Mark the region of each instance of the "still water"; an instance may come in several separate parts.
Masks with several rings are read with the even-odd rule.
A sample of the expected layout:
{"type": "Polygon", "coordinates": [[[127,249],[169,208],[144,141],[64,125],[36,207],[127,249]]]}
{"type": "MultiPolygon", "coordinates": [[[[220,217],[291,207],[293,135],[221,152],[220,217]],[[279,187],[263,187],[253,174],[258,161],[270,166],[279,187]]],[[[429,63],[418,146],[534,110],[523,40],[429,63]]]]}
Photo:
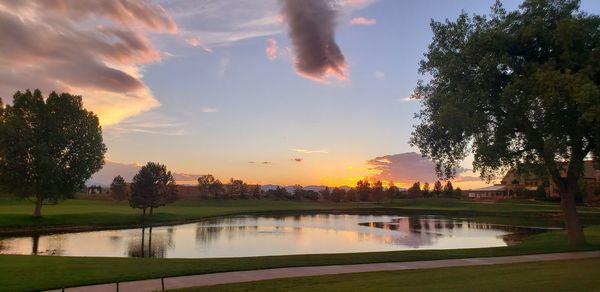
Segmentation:
{"type": "Polygon", "coordinates": [[[535,229],[477,222],[467,219],[452,219],[430,216],[420,216],[408,217],[373,215],[339,215],[310,215],[273,217],[267,216],[241,216],[217,218],[189,224],[159,227],[26,236],[22,237],[0,238],[0,254],[26,254],[70,256],[145,257],[168,258],[198,258],[333,253],[340,253],[429,249],[446,249],[508,246],[519,235],[531,233],[535,229]]]}

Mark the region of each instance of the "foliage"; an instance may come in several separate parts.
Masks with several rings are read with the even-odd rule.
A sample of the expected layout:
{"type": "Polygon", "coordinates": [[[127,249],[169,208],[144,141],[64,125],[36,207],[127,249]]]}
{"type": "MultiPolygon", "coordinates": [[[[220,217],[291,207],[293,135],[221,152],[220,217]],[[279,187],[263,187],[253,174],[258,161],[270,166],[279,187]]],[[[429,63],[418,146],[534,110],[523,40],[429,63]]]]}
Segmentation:
{"type": "Polygon", "coordinates": [[[113,180],[110,186],[110,189],[111,197],[119,201],[127,199],[129,194],[129,187],[122,176],[118,175],[113,179],[113,180]]]}
{"type": "Polygon", "coordinates": [[[203,175],[198,178],[198,187],[200,194],[201,198],[218,198],[222,195],[224,191],[224,187],[220,180],[216,179],[210,174],[206,175],[203,175]]]}
{"type": "Polygon", "coordinates": [[[101,128],[96,115],[84,109],[81,96],[76,96],[65,93],[58,94],[53,92],[45,99],[38,89],[32,93],[28,90],[23,93],[19,91],[14,94],[12,105],[7,105],[0,113],[0,180],[7,190],[21,197],[34,197],[36,202],[34,216],[41,216],[41,207],[44,202],[57,202],[72,195],[84,186],[84,182],[102,167],[106,150],[102,140],[101,128]]]}
{"type": "Polygon", "coordinates": [[[472,17],[463,12],[456,21],[432,22],[433,40],[420,66],[420,72],[431,76],[429,83],[420,82],[413,95],[422,101],[423,109],[418,115],[421,121],[413,133],[410,143],[435,162],[438,175],[452,177],[460,162],[470,153],[474,154],[473,168],[489,180],[509,168],[518,168],[524,165],[535,168],[543,167],[542,172],[549,175],[557,186],[563,200],[563,210],[571,241],[575,244],[582,243],[584,239],[575,209],[574,199],[578,180],[583,170],[583,159],[591,152],[600,153],[600,35],[600,17],[579,12],[579,1],[551,0],[525,0],[517,11],[507,13],[498,1],[489,17],[476,15],[472,17]]]}
{"type": "Polygon", "coordinates": [[[131,184],[131,194],[129,202],[131,207],[142,209],[144,216],[147,208],[150,208],[150,213],[153,214],[153,209],[175,201],[177,197],[177,191],[175,181],[170,171],[167,170],[166,166],[158,163],[149,162],[144,166],[142,166],[137,175],[135,175],[131,184]]]}

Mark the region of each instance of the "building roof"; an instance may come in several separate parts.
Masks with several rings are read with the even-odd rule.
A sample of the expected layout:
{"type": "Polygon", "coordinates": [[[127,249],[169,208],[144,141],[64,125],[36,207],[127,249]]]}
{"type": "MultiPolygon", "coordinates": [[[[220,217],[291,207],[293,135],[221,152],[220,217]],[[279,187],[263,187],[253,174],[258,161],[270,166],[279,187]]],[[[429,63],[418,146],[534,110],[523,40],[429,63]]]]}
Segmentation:
{"type": "Polygon", "coordinates": [[[503,191],[507,188],[506,187],[505,185],[493,185],[495,186],[491,186],[475,189],[470,190],[468,191],[476,192],[480,192],[497,191],[503,191]]]}

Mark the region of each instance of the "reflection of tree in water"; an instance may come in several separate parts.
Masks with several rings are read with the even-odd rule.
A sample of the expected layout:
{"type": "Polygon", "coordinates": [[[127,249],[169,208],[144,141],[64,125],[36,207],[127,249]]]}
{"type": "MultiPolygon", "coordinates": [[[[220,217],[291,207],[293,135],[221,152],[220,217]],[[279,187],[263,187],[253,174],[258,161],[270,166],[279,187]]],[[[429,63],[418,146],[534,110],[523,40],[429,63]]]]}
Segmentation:
{"type": "Polygon", "coordinates": [[[214,242],[219,238],[221,234],[227,235],[229,240],[231,240],[235,237],[251,231],[257,232],[258,226],[254,225],[246,226],[242,225],[224,226],[207,226],[204,224],[198,224],[196,230],[196,244],[205,245],[210,244],[214,242]]]}
{"type": "Polygon", "coordinates": [[[133,257],[164,258],[166,254],[167,246],[167,240],[165,240],[164,234],[154,234],[151,226],[147,231],[145,227],[142,230],[140,237],[136,237],[130,240],[128,244],[128,250],[127,252],[129,257],[133,257]]]}
{"type": "Polygon", "coordinates": [[[403,232],[396,235],[370,235],[367,233],[361,235],[362,238],[368,237],[388,243],[417,247],[425,245],[430,245],[439,237],[453,234],[455,230],[461,229],[474,230],[499,230],[507,232],[510,234],[515,234],[515,236],[503,236],[504,241],[508,244],[514,243],[516,237],[522,240],[524,236],[536,233],[536,229],[527,228],[516,226],[494,224],[463,220],[446,219],[426,217],[407,217],[391,219],[391,222],[374,222],[360,223],[360,225],[387,230],[403,232]]]}
{"type": "Polygon", "coordinates": [[[40,250],[39,245],[41,234],[34,234],[31,236],[32,242],[32,250],[31,255],[55,255],[59,256],[65,254],[61,247],[64,239],[61,235],[52,235],[46,236],[47,246],[46,250],[40,250]]]}

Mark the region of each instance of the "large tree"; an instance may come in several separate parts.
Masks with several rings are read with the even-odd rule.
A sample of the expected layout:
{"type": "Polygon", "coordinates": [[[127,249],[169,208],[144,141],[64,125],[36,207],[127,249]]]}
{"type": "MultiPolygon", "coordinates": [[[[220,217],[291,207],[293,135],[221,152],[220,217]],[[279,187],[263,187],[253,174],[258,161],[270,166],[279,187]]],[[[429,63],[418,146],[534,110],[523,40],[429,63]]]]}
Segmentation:
{"type": "Polygon", "coordinates": [[[470,153],[474,154],[473,168],[489,181],[508,168],[535,166],[551,179],[559,190],[569,242],[574,245],[586,242],[576,211],[575,193],[583,171],[583,160],[592,152],[599,154],[600,124],[600,17],[579,12],[579,1],[557,0],[527,0],[515,11],[507,13],[498,2],[488,16],[468,16],[463,12],[456,21],[432,22],[433,40],[420,66],[420,72],[431,77],[429,82],[420,82],[413,96],[422,101],[422,110],[418,115],[421,121],[413,133],[411,143],[436,162],[438,175],[452,177],[458,164],[470,153]]]}
{"type": "Polygon", "coordinates": [[[171,172],[167,170],[166,166],[158,163],[149,162],[144,166],[142,166],[138,173],[134,177],[131,184],[130,206],[134,208],[138,208],[143,210],[143,215],[146,215],[146,209],[150,208],[150,214],[153,214],[153,209],[175,201],[177,197],[177,193],[176,184],[171,172]]]}
{"type": "Polygon", "coordinates": [[[35,201],[34,216],[39,217],[44,203],[55,203],[73,195],[83,187],[85,181],[102,167],[106,150],[97,116],[83,107],[81,96],[76,96],[66,93],[58,94],[53,92],[45,99],[38,89],[32,93],[28,90],[24,92],[15,92],[12,105],[7,105],[0,113],[0,179],[3,186],[9,191],[21,197],[33,197],[35,201]]]}

